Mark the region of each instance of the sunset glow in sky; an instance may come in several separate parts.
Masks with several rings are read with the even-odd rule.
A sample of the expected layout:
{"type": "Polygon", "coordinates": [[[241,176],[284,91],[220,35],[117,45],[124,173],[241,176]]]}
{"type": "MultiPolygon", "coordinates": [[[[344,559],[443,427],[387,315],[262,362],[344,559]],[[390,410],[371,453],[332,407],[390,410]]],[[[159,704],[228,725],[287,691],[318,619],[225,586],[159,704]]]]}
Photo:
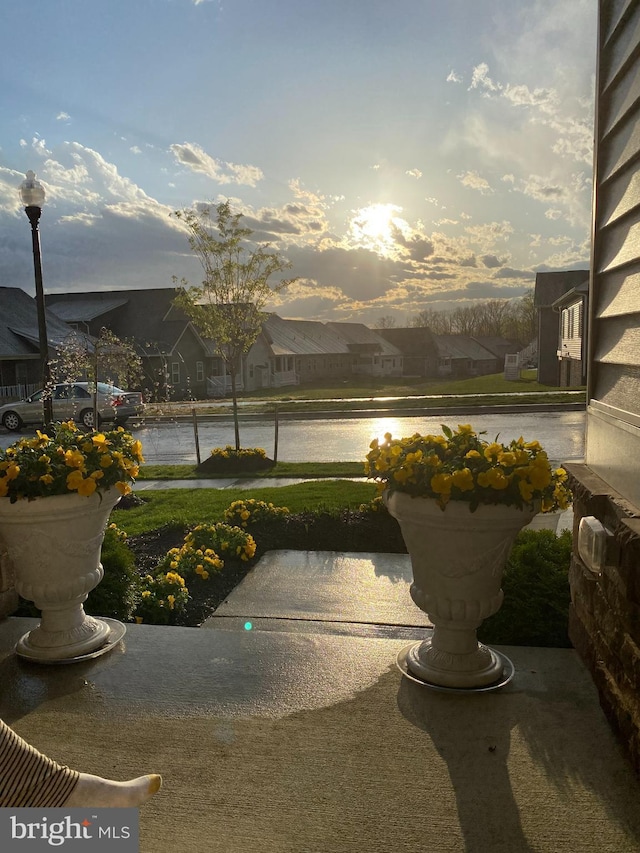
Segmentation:
{"type": "Polygon", "coordinates": [[[369,322],[390,314],[400,326],[421,308],[450,308],[480,299],[517,297],[533,286],[536,271],[588,267],[589,255],[596,19],[596,0],[312,0],[37,0],[4,5],[0,74],[0,286],[17,286],[34,293],[29,227],[16,191],[27,169],[33,169],[48,191],[41,223],[45,291],[170,287],[173,275],[200,283],[200,271],[172,209],[230,198],[259,241],[269,241],[291,261],[297,282],[270,306],[286,317],[369,322]]]}

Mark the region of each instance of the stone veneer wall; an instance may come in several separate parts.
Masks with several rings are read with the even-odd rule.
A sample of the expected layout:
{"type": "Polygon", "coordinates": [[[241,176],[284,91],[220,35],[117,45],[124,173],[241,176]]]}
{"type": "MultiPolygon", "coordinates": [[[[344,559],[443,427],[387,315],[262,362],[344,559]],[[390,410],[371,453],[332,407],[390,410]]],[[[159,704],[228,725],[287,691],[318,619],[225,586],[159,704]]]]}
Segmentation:
{"type": "Polygon", "coordinates": [[[636,770],[640,774],[640,510],[627,502],[585,464],[567,464],[574,496],[574,546],[570,571],[571,598],[569,632],[572,643],[591,672],[599,693],[601,706],[628,754],[636,770]],[[608,543],[606,564],[600,575],[592,572],[578,556],[577,537],[580,518],[594,515],[613,535],[608,543]]]}

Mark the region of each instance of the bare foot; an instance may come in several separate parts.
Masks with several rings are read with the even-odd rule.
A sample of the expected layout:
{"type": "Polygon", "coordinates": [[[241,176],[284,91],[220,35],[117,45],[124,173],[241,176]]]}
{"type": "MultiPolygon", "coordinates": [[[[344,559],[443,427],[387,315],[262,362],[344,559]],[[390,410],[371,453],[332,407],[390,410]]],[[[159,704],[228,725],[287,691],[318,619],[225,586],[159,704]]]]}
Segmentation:
{"type": "Polygon", "coordinates": [[[160,789],[162,782],[161,776],[156,774],[147,775],[123,782],[104,779],[90,774],[80,773],[80,777],[74,789],[64,804],[65,808],[82,807],[122,807],[127,808],[138,807],[144,803],[160,789]]]}

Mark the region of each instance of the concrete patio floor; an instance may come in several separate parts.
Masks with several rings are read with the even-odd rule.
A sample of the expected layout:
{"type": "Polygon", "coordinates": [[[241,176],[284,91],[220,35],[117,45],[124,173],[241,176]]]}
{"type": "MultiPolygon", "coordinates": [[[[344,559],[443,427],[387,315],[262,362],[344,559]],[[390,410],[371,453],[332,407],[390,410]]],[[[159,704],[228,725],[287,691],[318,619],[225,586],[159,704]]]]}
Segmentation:
{"type": "Polygon", "coordinates": [[[510,685],[491,693],[465,695],[436,692],[405,679],[394,665],[399,651],[428,632],[426,619],[409,600],[406,558],[401,555],[349,555],[279,552],[255,567],[202,629],[128,625],[124,641],[108,654],[89,662],[60,666],[39,665],[17,659],[12,646],[36,620],[10,618],[0,622],[0,716],[50,757],[87,771],[121,778],[152,771],[163,773],[165,786],[141,811],[141,851],[193,853],[415,853],[426,849],[439,853],[629,853],[640,850],[640,784],[609,729],[590,678],[573,650],[502,647],[517,669],[510,685]]]}

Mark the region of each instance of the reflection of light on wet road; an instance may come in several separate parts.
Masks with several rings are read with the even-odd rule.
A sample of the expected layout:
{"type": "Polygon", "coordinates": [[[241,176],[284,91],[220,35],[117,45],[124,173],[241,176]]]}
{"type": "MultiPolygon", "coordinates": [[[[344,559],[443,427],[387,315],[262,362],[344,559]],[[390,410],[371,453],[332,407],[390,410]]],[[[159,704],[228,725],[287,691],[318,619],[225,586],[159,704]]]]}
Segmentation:
{"type": "MultiPolygon", "coordinates": [[[[363,461],[373,439],[389,432],[396,438],[416,433],[439,433],[442,422],[454,428],[460,423],[470,423],[478,431],[484,430],[489,441],[499,435],[501,441],[507,442],[522,435],[526,440],[538,439],[553,461],[583,458],[585,412],[564,412],[542,413],[531,413],[417,417],[368,417],[348,419],[306,420],[281,420],[279,426],[278,460],[285,462],[363,461]]],[[[196,459],[193,424],[175,423],[151,424],[135,430],[136,437],[142,441],[145,460],[150,464],[194,464],[196,459]]],[[[202,459],[206,459],[211,449],[234,443],[232,421],[199,423],[199,440],[202,459]]],[[[241,439],[243,447],[262,447],[270,457],[274,449],[274,426],[272,421],[253,421],[243,423],[241,418],[241,439]]],[[[7,447],[19,437],[13,433],[0,434],[0,447],[7,447]]]]}

